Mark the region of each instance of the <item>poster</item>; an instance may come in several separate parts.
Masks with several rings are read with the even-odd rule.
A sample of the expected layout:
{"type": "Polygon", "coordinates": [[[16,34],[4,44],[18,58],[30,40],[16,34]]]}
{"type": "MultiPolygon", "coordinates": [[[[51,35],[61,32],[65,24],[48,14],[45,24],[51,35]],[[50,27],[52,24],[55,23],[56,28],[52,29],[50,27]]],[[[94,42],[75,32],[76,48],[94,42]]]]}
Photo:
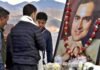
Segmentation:
{"type": "Polygon", "coordinates": [[[100,64],[100,63],[97,62],[100,62],[100,56],[99,58],[100,52],[99,54],[100,48],[100,7],[99,9],[100,4],[100,0],[69,0],[66,4],[66,5],[62,21],[61,25],[61,29],[59,33],[58,41],[57,42],[55,51],[54,56],[54,61],[57,62],[57,59],[59,63],[66,62],[71,62],[72,59],[73,63],[75,60],[75,64],[78,60],[81,61],[85,62],[87,61],[91,62],[95,64],[100,64]]]}

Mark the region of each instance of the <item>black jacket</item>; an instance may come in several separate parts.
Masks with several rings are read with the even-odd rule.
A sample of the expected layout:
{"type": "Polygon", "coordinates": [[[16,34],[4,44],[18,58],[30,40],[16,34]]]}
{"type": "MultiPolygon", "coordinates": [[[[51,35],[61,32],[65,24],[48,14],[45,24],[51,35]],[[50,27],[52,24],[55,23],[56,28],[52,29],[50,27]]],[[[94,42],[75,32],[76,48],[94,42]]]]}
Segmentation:
{"type": "Polygon", "coordinates": [[[52,62],[53,53],[52,55],[53,51],[52,38],[51,33],[45,28],[43,28],[41,32],[42,32],[44,38],[46,43],[46,48],[47,58],[47,62],[52,62]]]}
{"type": "Polygon", "coordinates": [[[45,51],[46,44],[40,31],[38,27],[31,23],[23,21],[21,21],[13,28],[12,29],[8,37],[7,42],[7,63],[9,66],[10,61],[8,60],[12,58],[12,62],[14,63],[21,64],[36,65],[37,65],[39,60],[40,60],[39,50],[43,51],[44,49],[45,51]]]}

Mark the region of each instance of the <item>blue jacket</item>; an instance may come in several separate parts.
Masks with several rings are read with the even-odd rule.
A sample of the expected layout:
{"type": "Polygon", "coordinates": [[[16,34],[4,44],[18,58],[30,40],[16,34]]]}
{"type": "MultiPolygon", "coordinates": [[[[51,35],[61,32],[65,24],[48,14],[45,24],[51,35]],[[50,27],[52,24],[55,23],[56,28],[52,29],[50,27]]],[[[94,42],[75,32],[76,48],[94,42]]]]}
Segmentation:
{"type": "Polygon", "coordinates": [[[8,37],[7,42],[7,63],[9,66],[10,60],[12,57],[12,62],[14,63],[21,64],[36,65],[37,65],[39,60],[40,60],[39,50],[44,51],[46,46],[45,42],[41,33],[41,32],[38,27],[31,23],[29,22],[21,21],[14,27],[13,27],[8,37]]]}
{"type": "Polygon", "coordinates": [[[46,42],[46,46],[47,58],[47,62],[52,62],[53,53],[52,55],[53,51],[52,40],[51,34],[45,27],[42,31],[42,33],[46,42]]]}

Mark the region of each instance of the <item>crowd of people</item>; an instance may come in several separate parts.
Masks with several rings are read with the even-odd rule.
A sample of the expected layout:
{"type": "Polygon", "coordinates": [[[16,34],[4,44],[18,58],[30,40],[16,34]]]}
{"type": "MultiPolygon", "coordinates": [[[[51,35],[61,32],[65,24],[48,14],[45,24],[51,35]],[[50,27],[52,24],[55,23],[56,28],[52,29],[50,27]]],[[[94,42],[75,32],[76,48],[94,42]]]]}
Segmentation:
{"type": "Polygon", "coordinates": [[[38,68],[39,60],[41,59],[40,52],[41,50],[43,57],[43,63],[48,62],[46,63],[52,62],[52,55],[53,57],[52,52],[53,52],[52,43],[52,39],[51,34],[45,27],[46,22],[48,18],[47,14],[44,12],[38,12],[38,14],[35,13],[37,13],[37,9],[34,5],[30,4],[26,4],[23,8],[23,15],[20,19],[18,23],[13,27],[7,37],[6,43],[4,42],[3,31],[4,31],[3,27],[6,25],[9,18],[9,13],[10,15],[9,11],[1,7],[0,8],[0,52],[1,50],[0,55],[0,70],[4,70],[6,68],[8,70],[38,70],[38,68]],[[45,55],[47,55],[47,59],[45,60],[44,61],[45,55]]]}

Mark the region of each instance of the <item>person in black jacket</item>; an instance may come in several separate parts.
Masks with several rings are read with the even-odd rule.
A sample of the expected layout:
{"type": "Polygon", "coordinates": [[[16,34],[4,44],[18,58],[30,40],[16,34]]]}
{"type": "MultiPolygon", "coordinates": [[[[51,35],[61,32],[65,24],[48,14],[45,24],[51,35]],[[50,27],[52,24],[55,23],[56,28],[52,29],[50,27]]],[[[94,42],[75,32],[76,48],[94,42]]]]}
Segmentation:
{"type": "Polygon", "coordinates": [[[37,26],[34,21],[36,12],[37,10],[35,6],[31,4],[28,4],[24,6],[23,11],[23,15],[18,23],[15,27],[13,27],[7,39],[7,65],[9,70],[38,70],[38,62],[40,59],[39,50],[44,51],[46,46],[46,44],[41,32],[40,31],[40,30],[37,26]],[[9,63],[11,63],[10,61],[12,57],[12,65],[9,63]]]}
{"type": "MultiPolygon", "coordinates": [[[[36,16],[36,20],[38,24],[39,28],[40,28],[46,42],[46,47],[47,59],[47,63],[50,62],[52,62],[53,53],[52,55],[53,51],[52,40],[51,34],[45,27],[46,22],[48,18],[47,14],[43,12],[38,12],[36,16]]],[[[43,54],[43,56],[44,56],[44,55],[43,54]]]]}

